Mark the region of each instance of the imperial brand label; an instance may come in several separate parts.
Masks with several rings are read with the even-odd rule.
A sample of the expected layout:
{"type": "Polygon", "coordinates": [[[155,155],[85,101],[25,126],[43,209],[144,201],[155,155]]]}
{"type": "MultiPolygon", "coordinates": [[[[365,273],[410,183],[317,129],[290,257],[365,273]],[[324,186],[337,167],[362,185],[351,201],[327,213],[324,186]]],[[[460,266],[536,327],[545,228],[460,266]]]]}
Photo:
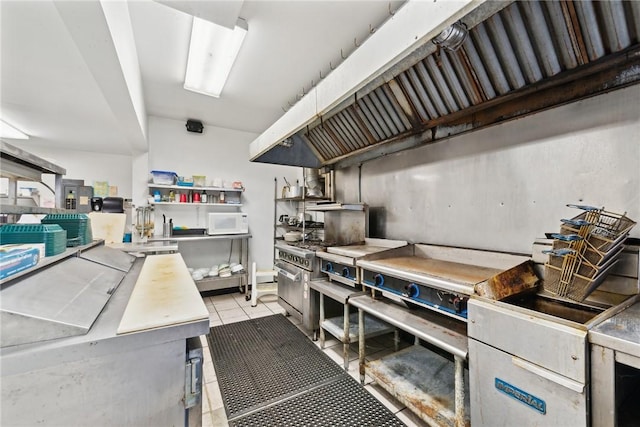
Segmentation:
{"type": "Polygon", "coordinates": [[[510,397],[528,406],[542,414],[546,414],[546,405],[545,401],[508,383],[496,377],[495,380],[495,388],[510,397]]]}

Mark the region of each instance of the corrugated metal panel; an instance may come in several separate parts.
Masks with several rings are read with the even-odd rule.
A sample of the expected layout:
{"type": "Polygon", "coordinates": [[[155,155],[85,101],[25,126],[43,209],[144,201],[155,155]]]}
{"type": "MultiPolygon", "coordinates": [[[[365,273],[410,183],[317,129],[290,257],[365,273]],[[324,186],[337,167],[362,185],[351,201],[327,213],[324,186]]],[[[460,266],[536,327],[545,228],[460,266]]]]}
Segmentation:
{"type": "Polygon", "coordinates": [[[328,115],[305,135],[307,139],[321,156],[324,163],[390,140],[419,133],[444,120],[450,115],[505,95],[638,44],[640,33],[640,2],[615,0],[609,1],[516,1],[474,27],[460,49],[454,52],[438,49],[396,76],[393,81],[376,88],[340,112],[328,115]]]}

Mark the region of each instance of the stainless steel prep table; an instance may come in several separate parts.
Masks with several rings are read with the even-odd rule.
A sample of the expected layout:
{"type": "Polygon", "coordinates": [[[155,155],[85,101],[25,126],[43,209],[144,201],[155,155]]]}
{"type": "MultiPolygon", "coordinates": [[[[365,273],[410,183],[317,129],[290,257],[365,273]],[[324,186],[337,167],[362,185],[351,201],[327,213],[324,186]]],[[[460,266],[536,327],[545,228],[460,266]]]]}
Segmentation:
{"type": "MultiPolygon", "coordinates": [[[[320,347],[324,349],[325,337],[325,330],[343,343],[343,365],[345,370],[348,370],[349,360],[348,352],[350,343],[355,343],[359,339],[357,319],[357,313],[350,314],[348,302],[350,298],[366,294],[365,292],[354,289],[336,285],[326,280],[319,279],[310,281],[308,286],[320,294],[320,308],[319,313],[320,317],[319,328],[320,347]],[[325,318],[325,296],[330,298],[338,302],[343,305],[343,316],[339,317],[325,318]]],[[[366,315],[365,321],[366,327],[366,338],[370,338],[388,333],[394,332],[395,351],[398,351],[398,342],[399,338],[396,330],[383,322],[366,315]]]]}
{"type": "MultiPolygon", "coordinates": [[[[153,257],[180,256],[175,254],[136,259],[86,334],[4,347],[0,348],[1,388],[3,406],[0,421],[1,425],[198,425],[201,421],[201,405],[197,404],[190,410],[185,410],[185,401],[190,401],[191,380],[197,380],[191,373],[198,375],[198,351],[190,353],[187,346],[198,347],[199,336],[208,333],[209,317],[118,335],[117,330],[146,259],[153,257]]],[[[9,285],[18,287],[23,283],[17,282],[9,285]]],[[[193,382],[193,391],[199,388],[193,382]]],[[[57,286],[50,281],[47,286],[57,286]]],[[[46,274],[47,267],[39,274],[46,274]]],[[[70,259],[75,257],[71,250],[70,259]]]]}
{"type": "MultiPolygon", "coordinates": [[[[616,395],[622,390],[616,385],[616,363],[636,369],[636,387],[640,387],[637,382],[640,377],[640,302],[636,296],[636,302],[625,310],[604,321],[589,332],[588,338],[591,345],[591,368],[592,390],[591,397],[592,427],[605,427],[619,425],[619,402],[620,396],[616,395]]],[[[637,407],[637,401],[632,404],[637,407]]]]}
{"type": "Polygon", "coordinates": [[[448,425],[463,426],[469,423],[468,410],[468,383],[465,379],[464,365],[468,354],[467,340],[464,323],[423,310],[413,311],[391,302],[373,299],[368,295],[349,298],[349,304],[359,309],[359,355],[360,379],[364,384],[365,368],[367,374],[371,376],[384,388],[431,425],[448,425]],[[435,347],[453,355],[453,362],[419,345],[415,345],[396,353],[365,365],[365,312],[411,334],[435,347]],[[446,367],[454,368],[454,384],[449,381],[451,376],[446,367]]]}

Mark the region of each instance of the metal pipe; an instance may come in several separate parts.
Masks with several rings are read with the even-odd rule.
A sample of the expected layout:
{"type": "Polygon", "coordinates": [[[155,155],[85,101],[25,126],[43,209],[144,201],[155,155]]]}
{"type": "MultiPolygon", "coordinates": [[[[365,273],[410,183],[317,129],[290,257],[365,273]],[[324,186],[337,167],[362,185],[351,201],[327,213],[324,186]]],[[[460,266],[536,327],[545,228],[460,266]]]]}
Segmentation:
{"type": "Polygon", "coordinates": [[[343,364],[345,371],[348,371],[349,359],[349,347],[350,341],[349,326],[350,328],[349,321],[349,305],[345,303],[343,306],[344,311],[343,334],[343,364]]]}
{"type": "Polygon", "coordinates": [[[324,350],[325,344],[325,331],[323,327],[323,325],[325,318],[324,295],[321,293],[319,293],[320,297],[319,304],[319,332],[320,348],[324,350]]]}
{"type": "Polygon", "coordinates": [[[361,203],[362,201],[362,165],[361,163],[358,167],[358,203],[361,203]]]}
{"type": "Polygon", "coordinates": [[[457,355],[454,356],[455,368],[454,388],[455,398],[455,418],[454,423],[455,427],[465,427],[465,412],[464,401],[465,397],[464,382],[464,359],[457,355]]]}
{"type": "Polygon", "coordinates": [[[360,381],[362,385],[364,385],[365,379],[365,337],[364,312],[362,309],[358,309],[358,314],[359,346],[359,369],[360,381]]]}

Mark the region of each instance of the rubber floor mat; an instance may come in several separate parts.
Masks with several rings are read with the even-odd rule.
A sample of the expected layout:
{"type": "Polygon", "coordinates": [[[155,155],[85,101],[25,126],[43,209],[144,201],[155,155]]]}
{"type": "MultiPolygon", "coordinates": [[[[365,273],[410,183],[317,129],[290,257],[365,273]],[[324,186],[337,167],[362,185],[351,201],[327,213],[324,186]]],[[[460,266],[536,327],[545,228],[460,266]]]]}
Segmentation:
{"type": "Polygon", "coordinates": [[[405,426],[397,417],[358,384],[356,380],[346,374],[330,383],[322,385],[307,392],[238,418],[229,421],[229,427],[300,426],[348,427],[359,426],[374,426],[378,427],[405,426]]]}
{"type": "Polygon", "coordinates": [[[294,325],[281,314],[269,316],[211,328],[208,337],[211,354],[227,416],[230,421],[244,414],[331,381],[347,374],[294,325]]]}

